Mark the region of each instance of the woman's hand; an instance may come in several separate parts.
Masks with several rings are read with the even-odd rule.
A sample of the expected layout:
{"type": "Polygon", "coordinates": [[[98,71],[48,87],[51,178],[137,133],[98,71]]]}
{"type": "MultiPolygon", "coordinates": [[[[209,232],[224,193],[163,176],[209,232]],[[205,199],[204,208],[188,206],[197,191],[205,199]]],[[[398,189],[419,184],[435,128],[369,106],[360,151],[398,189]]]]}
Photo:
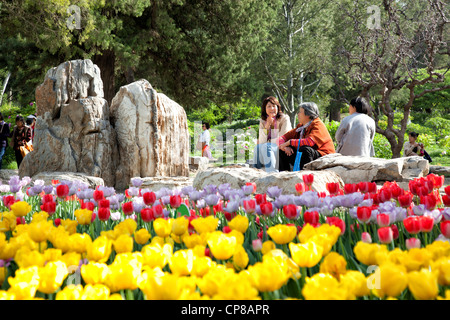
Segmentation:
{"type": "Polygon", "coordinates": [[[289,156],[293,154],[294,152],[294,151],[290,145],[290,140],[284,143],[279,146],[279,149],[283,151],[289,156]]]}
{"type": "Polygon", "coordinates": [[[266,120],[265,129],[268,130],[271,128],[274,123],[274,118],[273,118],[270,116],[268,116],[266,120]]]}

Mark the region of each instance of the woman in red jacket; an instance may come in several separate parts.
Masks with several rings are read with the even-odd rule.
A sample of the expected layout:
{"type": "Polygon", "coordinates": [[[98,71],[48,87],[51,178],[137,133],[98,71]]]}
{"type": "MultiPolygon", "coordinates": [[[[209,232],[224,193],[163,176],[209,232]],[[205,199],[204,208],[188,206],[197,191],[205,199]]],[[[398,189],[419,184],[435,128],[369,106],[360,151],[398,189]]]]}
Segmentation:
{"type": "Polygon", "coordinates": [[[12,137],[13,147],[18,168],[19,168],[23,158],[22,154],[20,150],[20,146],[24,146],[26,142],[30,142],[32,135],[31,128],[25,125],[25,122],[23,116],[17,114],[16,119],[16,126],[14,127],[12,137]]]}
{"type": "Polygon", "coordinates": [[[325,125],[319,118],[319,110],[316,104],[312,102],[301,103],[298,113],[299,124],[293,129],[282,136],[279,140],[279,171],[292,171],[291,165],[294,165],[297,152],[297,146],[302,155],[300,165],[300,170],[302,170],[305,164],[317,159],[322,156],[328,154],[335,153],[334,145],[331,137],[325,125]]]}

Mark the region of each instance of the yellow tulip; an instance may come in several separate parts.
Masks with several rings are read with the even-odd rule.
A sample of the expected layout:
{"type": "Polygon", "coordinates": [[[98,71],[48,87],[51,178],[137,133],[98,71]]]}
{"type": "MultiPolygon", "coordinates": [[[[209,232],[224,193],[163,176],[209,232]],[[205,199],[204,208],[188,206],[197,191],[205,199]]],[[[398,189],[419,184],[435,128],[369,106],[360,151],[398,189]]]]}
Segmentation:
{"type": "Polygon", "coordinates": [[[127,234],[131,236],[132,236],[137,228],[137,222],[134,220],[130,218],[127,218],[114,227],[115,237],[116,239],[119,235],[123,234],[127,234]]]}
{"type": "Polygon", "coordinates": [[[62,226],[69,234],[73,234],[77,232],[76,227],[77,229],[78,222],[75,220],[68,219],[65,219],[61,220],[60,226],[62,226]]]}
{"type": "Polygon", "coordinates": [[[220,220],[211,215],[204,218],[203,217],[194,219],[191,222],[191,224],[194,228],[199,234],[211,232],[216,231],[219,221],[220,220]]]}
{"type": "Polygon", "coordinates": [[[7,270],[7,268],[5,267],[0,267],[0,285],[1,287],[3,283],[6,278],[7,270]]]}
{"type": "Polygon", "coordinates": [[[93,212],[87,209],[78,209],[74,211],[74,216],[76,217],[78,224],[83,225],[88,225],[90,224],[92,220],[92,216],[93,212]]]}
{"type": "Polygon", "coordinates": [[[226,236],[230,237],[234,237],[236,240],[236,244],[239,245],[243,245],[244,241],[244,235],[240,232],[236,230],[233,230],[225,234],[226,236]]]}
{"type": "Polygon", "coordinates": [[[82,234],[76,233],[69,236],[68,239],[70,251],[74,251],[78,253],[85,253],[92,244],[92,240],[90,236],[88,234],[84,233],[82,234]]]}
{"type": "Polygon", "coordinates": [[[179,276],[185,276],[190,274],[193,266],[194,257],[193,253],[191,249],[187,249],[189,250],[179,250],[177,251],[170,257],[169,262],[169,266],[172,273],[179,276]]]}
{"type": "Polygon", "coordinates": [[[296,244],[292,242],[289,245],[291,256],[295,263],[300,267],[312,267],[316,265],[322,258],[323,248],[313,242],[308,242],[304,244],[296,244]]]}
{"type": "Polygon", "coordinates": [[[39,252],[40,251],[35,250],[31,250],[27,247],[20,247],[16,252],[14,259],[20,268],[26,268],[34,266],[41,267],[43,267],[46,261],[44,255],[39,252]]]}
{"type": "Polygon", "coordinates": [[[411,292],[416,300],[431,300],[436,298],[439,292],[438,279],[438,273],[435,271],[431,271],[427,269],[422,269],[419,271],[415,271],[408,273],[408,287],[411,292]]]}
{"type": "Polygon", "coordinates": [[[206,295],[211,297],[219,293],[227,284],[227,280],[231,277],[235,275],[234,270],[232,269],[226,268],[222,265],[218,265],[215,267],[210,269],[203,277],[198,280],[198,286],[202,294],[206,295]]]}
{"type": "Polygon", "coordinates": [[[303,297],[307,300],[343,300],[352,299],[353,297],[348,291],[345,287],[341,286],[337,279],[329,274],[318,273],[310,277],[305,279],[305,284],[302,290],[303,297]]]}
{"type": "Polygon", "coordinates": [[[151,268],[155,268],[158,267],[162,269],[168,264],[169,260],[172,255],[173,251],[173,247],[169,244],[162,244],[164,245],[156,244],[150,244],[143,247],[141,251],[143,259],[143,264],[151,268]]]}
{"type": "Polygon", "coordinates": [[[153,221],[153,227],[155,232],[159,237],[164,238],[170,236],[172,229],[172,224],[173,220],[171,219],[166,220],[162,218],[158,218],[153,221]]]}
{"type": "Polygon", "coordinates": [[[81,259],[81,254],[79,253],[73,252],[70,252],[63,254],[60,260],[64,262],[68,268],[69,273],[71,273],[75,272],[78,268],[79,263],[81,259]]]}
{"type": "Polygon", "coordinates": [[[280,263],[276,259],[270,258],[262,262],[258,262],[252,265],[247,268],[249,273],[252,284],[255,288],[261,292],[269,292],[274,291],[279,289],[289,280],[290,274],[288,265],[284,263],[280,263]]]}
{"type": "Polygon", "coordinates": [[[25,201],[20,201],[16,202],[10,206],[11,210],[17,218],[18,217],[23,217],[27,215],[31,210],[32,209],[30,205],[25,201]]]}
{"type": "Polygon", "coordinates": [[[68,273],[67,267],[65,263],[61,261],[50,261],[43,267],[39,267],[39,284],[38,291],[48,294],[54,293],[58,289],[59,289],[63,282],[66,277],[67,277],[68,273]]]}
{"type": "Polygon", "coordinates": [[[325,256],[324,260],[320,265],[320,272],[323,273],[327,273],[333,276],[337,279],[339,280],[341,276],[341,275],[345,274],[347,270],[346,271],[347,262],[344,257],[339,254],[335,252],[330,252],[325,256]]]}
{"type": "Polygon", "coordinates": [[[51,221],[43,220],[39,220],[37,221],[33,221],[33,222],[29,224],[29,234],[32,240],[38,243],[41,242],[48,240],[48,238],[53,227],[53,222],[51,221]]]}
{"type": "Polygon", "coordinates": [[[407,253],[401,263],[406,267],[408,271],[417,271],[421,269],[423,267],[429,267],[430,264],[432,260],[432,253],[426,249],[424,248],[413,248],[409,250],[408,249],[407,253]]]}
{"type": "Polygon", "coordinates": [[[179,276],[169,273],[163,273],[160,269],[156,268],[152,270],[143,271],[141,279],[139,282],[139,287],[145,295],[146,300],[176,300],[180,298],[182,294],[183,290],[182,283],[179,276]]]}
{"type": "Polygon", "coordinates": [[[268,228],[267,233],[272,239],[275,243],[280,244],[286,244],[290,242],[294,239],[297,234],[297,229],[295,226],[291,226],[280,224],[268,228]]]}
{"type": "Polygon", "coordinates": [[[217,259],[222,260],[226,260],[230,258],[234,253],[237,244],[236,237],[230,237],[219,231],[217,231],[210,234],[207,241],[209,247],[213,256],[217,259]]]}
{"type": "Polygon", "coordinates": [[[297,279],[301,277],[299,268],[297,264],[283,251],[279,249],[273,249],[263,255],[263,262],[265,262],[270,259],[275,260],[278,264],[286,266],[288,270],[290,276],[296,280],[297,279]]]}
{"type": "Polygon", "coordinates": [[[435,241],[425,247],[426,250],[430,253],[431,253],[432,257],[433,260],[437,260],[442,257],[446,257],[450,256],[450,243],[447,241],[435,241]]]}
{"type": "Polygon", "coordinates": [[[60,249],[52,248],[48,248],[50,249],[46,249],[43,254],[44,255],[45,261],[57,261],[61,259],[62,255],[62,251],[60,249]]]}
{"type": "Polygon", "coordinates": [[[242,245],[239,245],[235,251],[233,255],[233,263],[237,270],[239,271],[246,268],[249,262],[249,257],[246,251],[242,245]]]}
{"type": "Polygon", "coordinates": [[[15,214],[12,212],[2,212],[0,216],[0,232],[3,232],[12,231],[15,229],[17,220],[15,214]]]}
{"type": "Polygon", "coordinates": [[[196,233],[190,234],[190,235],[187,233],[182,236],[182,240],[184,244],[185,244],[187,248],[192,249],[196,246],[199,245],[203,245],[204,243],[204,242],[200,235],[196,233]]]}
{"type": "Polygon", "coordinates": [[[81,297],[83,293],[83,286],[79,284],[79,285],[68,284],[70,285],[66,286],[62,289],[63,290],[58,291],[55,297],[55,300],[81,300],[81,297]]]}
{"type": "Polygon", "coordinates": [[[364,274],[358,271],[349,270],[345,274],[340,275],[340,284],[347,289],[348,292],[356,297],[366,296],[370,295],[370,291],[367,283],[367,279],[364,274]]]}
{"type": "Polygon", "coordinates": [[[93,285],[98,284],[102,284],[107,275],[109,270],[107,265],[103,263],[99,263],[91,262],[89,263],[81,266],[81,275],[85,283],[93,285]]]}
{"type": "Polygon", "coordinates": [[[16,300],[16,297],[14,293],[8,291],[0,290],[0,300],[16,300]]]}
{"type": "Polygon", "coordinates": [[[267,240],[262,245],[261,253],[264,255],[272,250],[274,250],[276,247],[275,243],[273,241],[267,240]]]}
{"type": "MultiPolygon", "coordinates": [[[[450,289],[447,289],[445,292],[445,296],[443,297],[439,296],[438,295],[437,300],[450,300],[450,289]]],[[[0,298],[1,300],[1,295],[0,298]]]]}
{"type": "Polygon", "coordinates": [[[134,238],[137,244],[144,245],[148,242],[151,237],[151,236],[147,229],[143,228],[134,233],[134,238]]]}
{"type": "Polygon", "coordinates": [[[386,245],[380,245],[375,243],[371,244],[360,241],[354,246],[353,250],[356,257],[360,262],[368,266],[371,265],[376,265],[377,263],[377,256],[378,254],[382,255],[384,250],[385,251],[389,251],[386,245]]]}
{"type": "Polygon", "coordinates": [[[242,272],[238,274],[230,274],[226,279],[227,285],[223,286],[212,298],[222,300],[251,300],[260,299],[258,294],[258,290],[253,286],[250,279],[246,274],[242,272]]]}
{"type": "Polygon", "coordinates": [[[80,300],[105,300],[109,299],[110,295],[110,289],[106,286],[102,284],[94,284],[96,285],[87,284],[84,288],[80,298],[80,300]]]}
{"type": "Polygon", "coordinates": [[[216,263],[206,256],[199,257],[197,256],[193,261],[192,269],[191,271],[191,275],[199,277],[203,277],[216,263]]]}
{"type": "Polygon", "coordinates": [[[43,211],[39,211],[41,212],[35,212],[32,216],[32,222],[45,221],[47,221],[49,216],[47,212],[43,211]]]}
{"type": "Polygon", "coordinates": [[[432,270],[436,270],[438,273],[438,281],[439,285],[444,286],[449,286],[450,284],[450,257],[442,257],[432,262],[431,265],[432,270]]]}
{"type": "Polygon", "coordinates": [[[113,246],[116,253],[123,253],[132,252],[133,248],[133,238],[130,236],[126,234],[122,234],[113,242],[113,246]]]}
{"type": "Polygon", "coordinates": [[[105,278],[104,282],[109,288],[111,292],[116,292],[122,290],[135,290],[138,286],[138,280],[142,270],[142,262],[143,258],[141,253],[136,252],[134,253],[123,253],[117,254],[112,264],[109,266],[109,270],[105,278]]]}
{"type": "Polygon", "coordinates": [[[24,268],[20,268],[15,272],[15,276],[7,278],[10,285],[9,292],[13,293],[17,300],[29,300],[35,297],[37,289],[39,285],[39,271],[38,267],[34,266],[32,267],[24,268]]]}
{"type": "Polygon", "coordinates": [[[94,262],[105,263],[109,258],[112,251],[112,242],[108,237],[104,236],[98,236],[87,249],[87,259],[94,262]]]}
{"type": "Polygon", "coordinates": [[[188,229],[189,221],[185,216],[182,216],[175,219],[173,219],[172,226],[172,233],[176,235],[176,236],[180,236],[186,233],[188,229]]]}
{"type": "Polygon", "coordinates": [[[242,215],[237,214],[228,224],[228,225],[232,230],[236,230],[242,233],[243,235],[247,230],[249,225],[249,221],[247,217],[242,215]]]}
{"type": "Polygon", "coordinates": [[[406,268],[404,266],[395,264],[390,262],[385,262],[376,270],[373,276],[375,279],[375,283],[372,283],[373,288],[372,289],[373,293],[378,297],[383,298],[386,296],[391,297],[396,297],[400,295],[406,288],[408,284],[408,280],[406,268]]]}

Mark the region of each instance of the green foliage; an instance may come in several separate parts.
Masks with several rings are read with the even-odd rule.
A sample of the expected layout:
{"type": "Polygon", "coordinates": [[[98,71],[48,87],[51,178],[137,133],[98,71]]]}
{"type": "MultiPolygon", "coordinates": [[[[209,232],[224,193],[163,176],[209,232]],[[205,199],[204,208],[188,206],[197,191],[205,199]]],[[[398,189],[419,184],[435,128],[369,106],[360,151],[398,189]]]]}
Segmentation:
{"type": "Polygon", "coordinates": [[[373,146],[374,144],[375,153],[375,157],[380,158],[391,159],[392,157],[392,153],[391,148],[389,142],[386,137],[378,133],[376,133],[374,137],[373,146]]]}

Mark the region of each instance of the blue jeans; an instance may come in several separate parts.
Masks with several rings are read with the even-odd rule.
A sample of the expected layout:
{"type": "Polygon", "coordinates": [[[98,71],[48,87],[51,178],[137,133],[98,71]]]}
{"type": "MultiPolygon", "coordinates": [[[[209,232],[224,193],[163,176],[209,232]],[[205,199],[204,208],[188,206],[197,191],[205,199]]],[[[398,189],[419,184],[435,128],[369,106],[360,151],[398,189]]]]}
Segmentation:
{"type": "Polygon", "coordinates": [[[6,150],[6,146],[0,146],[0,169],[2,169],[2,160],[6,150]]]}
{"type": "Polygon", "coordinates": [[[260,169],[264,167],[267,172],[271,172],[278,171],[278,148],[276,144],[272,143],[265,143],[263,144],[259,144],[255,147],[253,161],[254,167],[260,169]]]}

